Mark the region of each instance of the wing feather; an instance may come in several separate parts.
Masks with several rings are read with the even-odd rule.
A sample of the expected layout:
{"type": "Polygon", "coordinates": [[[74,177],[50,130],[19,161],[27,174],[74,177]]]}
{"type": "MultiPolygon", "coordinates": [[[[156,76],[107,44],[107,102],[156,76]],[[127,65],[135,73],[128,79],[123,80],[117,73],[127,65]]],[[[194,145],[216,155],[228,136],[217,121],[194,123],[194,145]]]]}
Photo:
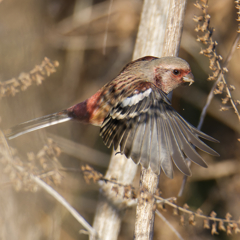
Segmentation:
{"type": "Polygon", "coordinates": [[[149,166],[149,148],[151,140],[151,131],[149,119],[149,115],[147,115],[147,123],[145,127],[145,133],[144,131],[143,141],[141,149],[140,163],[141,163],[143,167],[147,169],[149,166]]]}
{"type": "Polygon", "coordinates": [[[178,169],[185,174],[185,175],[190,176],[191,174],[190,170],[186,164],[185,159],[181,150],[181,148],[180,148],[174,132],[173,133],[173,129],[170,123],[170,121],[166,120],[166,127],[168,131],[169,137],[171,144],[172,150],[171,155],[174,162],[178,169]]]}
{"type": "Polygon", "coordinates": [[[137,110],[136,108],[136,112],[137,112],[139,113],[148,111],[150,107],[150,99],[146,97],[138,104],[137,110]]]}
{"type": "Polygon", "coordinates": [[[107,124],[104,125],[104,128],[102,128],[100,134],[103,138],[104,144],[108,147],[110,147],[112,143],[113,139],[115,136],[117,131],[115,130],[117,130],[117,126],[116,121],[108,121],[107,124]]]}
{"type": "Polygon", "coordinates": [[[164,172],[169,178],[173,178],[173,171],[172,162],[170,154],[170,145],[168,139],[167,133],[165,127],[164,121],[162,119],[158,118],[159,131],[160,139],[160,159],[161,167],[164,172]]]}
{"type": "Polygon", "coordinates": [[[116,131],[116,134],[113,141],[115,151],[117,149],[120,144],[122,137],[125,133],[126,129],[126,126],[122,124],[122,125],[119,126],[116,131]]]}
{"type": "Polygon", "coordinates": [[[137,125],[136,130],[135,137],[132,144],[132,148],[131,157],[136,164],[138,164],[140,161],[141,154],[144,134],[145,134],[145,130],[146,124],[147,124],[145,115],[141,115],[143,116],[140,116],[140,120],[138,126],[137,125]]]}
{"type": "Polygon", "coordinates": [[[178,117],[179,118],[192,130],[192,132],[196,134],[202,138],[206,139],[207,140],[212,142],[219,143],[219,141],[208,135],[199,130],[186,121],[184,118],[175,111],[175,113],[178,117]]]}
{"type": "Polygon", "coordinates": [[[189,142],[190,142],[195,146],[204,151],[214,156],[219,156],[219,154],[215,151],[200,140],[191,130],[182,120],[175,116],[174,117],[175,119],[178,124],[178,125],[184,134],[187,138],[189,142]]]}
{"type": "Polygon", "coordinates": [[[132,123],[134,124],[132,129],[129,135],[125,145],[124,153],[127,158],[129,158],[131,156],[132,152],[133,142],[134,144],[136,132],[139,127],[138,128],[138,123],[132,123]]]}
{"type": "Polygon", "coordinates": [[[152,142],[150,151],[151,155],[150,164],[151,169],[154,169],[156,174],[160,174],[161,165],[159,160],[160,156],[160,146],[158,130],[157,119],[157,115],[155,111],[154,114],[152,118],[153,119],[152,128],[152,142]]]}
{"type": "Polygon", "coordinates": [[[134,93],[122,99],[116,106],[112,108],[109,114],[104,121],[100,133],[103,138],[106,145],[109,146],[113,143],[115,150],[120,144],[120,151],[128,158],[132,158],[135,163],[141,163],[144,168],[150,167],[156,174],[160,173],[161,168],[169,178],[173,178],[173,170],[172,161],[176,165],[178,169],[186,175],[191,176],[190,170],[186,163],[186,156],[194,162],[204,167],[208,167],[205,162],[195,150],[194,146],[214,156],[219,156],[216,152],[201,141],[198,137],[204,138],[208,140],[216,142],[215,139],[200,131],[188,123],[171,107],[168,99],[165,93],[153,86],[152,89],[146,88],[145,91],[137,93],[140,95],[134,96],[134,93]]]}
{"type": "Polygon", "coordinates": [[[197,164],[201,166],[206,168],[207,166],[206,162],[202,159],[202,158],[196,151],[192,146],[187,140],[180,128],[179,129],[177,122],[176,123],[175,119],[170,119],[174,122],[173,123],[172,125],[175,133],[177,135],[178,141],[182,150],[187,157],[197,164]]]}
{"type": "Polygon", "coordinates": [[[125,151],[126,143],[127,143],[130,133],[131,135],[132,129],[127,128],[121,140],[120,145],[120,151],[123,155],[123,152],[126,156],[125,151]]]}

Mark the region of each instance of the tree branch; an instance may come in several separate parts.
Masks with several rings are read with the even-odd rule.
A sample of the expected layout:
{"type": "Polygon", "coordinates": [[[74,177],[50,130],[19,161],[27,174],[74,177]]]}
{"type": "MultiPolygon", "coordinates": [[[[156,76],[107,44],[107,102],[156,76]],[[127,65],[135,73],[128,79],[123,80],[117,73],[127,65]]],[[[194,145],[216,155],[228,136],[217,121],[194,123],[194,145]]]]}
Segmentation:
{"type": "MultiPolygon", "coordinates": [[[[140,25],[135,48],[134,59],[140,57],[147,55],[151,55],[159,57],[168,56],[174,56],[178,55],[183,23],[183,19],[185,11],[186,1],[184,0],[145,0],[144,2],[140,25]]],[[[155,199],[149,196],[146,196],[146,192],[151,195],[155,194],[158,185],[159,177],[150,170],[152,169],[142,169],[141,174],[140,187],[142,190],[140,193],[136,212],[135,233],[135,239],[139,240],[142,239],[146,240],[153,238],[153,231],[155,212],[155,199]]]]}
{"type": "MultiPolygon", "coordinates": [[[[182,20],[184,15],[186,0],[145,0],[143,6],[140,25],[133,56],[134,59],[147,55],[151,55],[160,57],[170,55],[177,55],[179,47],[182,28],[182,20]]],[[[114,193],[114,198],[113,196],[112,185],[108,183],[103,183],[95,217],[93,226],[96,230],[101,238],[115,240],[117,238],[120,228],[121,220],[127,205],[124,202],[123,195],[114,193]]],[[[131,161],[127,160],[124,156],[116,155],[113,153],[106,176],[108,178],[112,177],[121,183],[131,184],[136,172],[137,166],[131,161]]],[[[140,199],[137,209],[137,214],[135,234],[135,239],[140,239],[141,231],[147,231],[148,236],[152,235],[152,233],[154,222],[154,211],[155,201],[145,202],[145,207],[140,207],[142,201],[140,199]],[[142,218],[146,220],[144,225],[141,224],[142,218]]],[[[158,182],[158,176],[154,174],[151,170],[144,170],[143,168],[141,175],[141,187],[144,186],[149,193],[154,194],[157,188],[158,182]]],[[[142,191],[139,199],[143,198],[146,191],[142,191]]]]}

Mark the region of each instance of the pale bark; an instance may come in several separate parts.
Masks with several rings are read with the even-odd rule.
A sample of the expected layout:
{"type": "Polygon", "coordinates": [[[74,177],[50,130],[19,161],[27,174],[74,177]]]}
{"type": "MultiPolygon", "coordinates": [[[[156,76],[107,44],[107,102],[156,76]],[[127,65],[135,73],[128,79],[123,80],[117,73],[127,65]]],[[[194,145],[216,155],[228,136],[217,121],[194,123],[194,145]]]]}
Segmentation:
{"type": "MultiPolygon", "coordinates": [[[[184,13],[185,13],[186,0],[145,0],[144,3],[140,25],[134,53],[134,59],[146,55],[151,55],[159,57],[168,56],[177,56],[178,54],[182,30],[184,13]]],[[[150,170],[142,169],[141,175],[140,186],[141,190],[136,211],[135,234],[134,238],[137,240],[145,240],[152,239],[153,235],[155,212],[155,202],[151,195],[156,192],[158,184],[159,177],[150,170]]]]}
{"type": "MultiPolygon", "coordinates": [[[[124,198],[124,191],[123,187],[119,187],[118,194],[112,190],[113,184],[103,182],[101,185],[100,194],[96,212],[94,220],[93,227],[98,233],[100,239],[105,240],[116,240],[119,234],[121,223],[126,207],[130,204],[128,200],[124,198]]],[[[126,159],[123,155],[117,154],[113,151],[108,170],[105,177],[109,179],[113,178],[120,183],[127,185],[127,184],[131,184],[136,174],[137,166],[133,161],[126,159]]],[[[91,237],[89,238],[92,240],[95,238],[91,237]]]]}
{"type": "MultiPolygon", "coordinates": [[[[136,43],[133,55],[133,59],[149,55],[160,57],[165,56],[176,56],[178,53],[182,29],[182,25],[185,8],[186,0],[145,0],[143,6],[142,14],[136,43]]],[[[128,203],[123,197],[123,192],[120,192],[116,197],[116,193],[112,189],[112,185],[103,183],[101,194],[97,208],[93,226],[98,233],[100,238],[106,240],[116,240],[118,236],[123,215],[128,203]]],[[[145,192],[149,192],[150,196],[156,191],[158,183],[158,176],[153,173],[150,169],[147,170],[143,169],[141,175],[141,180],[140,187],[146,189],[140,193],[136,216],[137,214],[135,229],[135,239],[152,239],[154,222],[154,200],[145,192]],[[144,201],[144,197],[146,197],[153,200],[151,201],[144,201]]],[[[131,160],[127,160],[124,156],[116,155],[113,152],[109,168],[106,174],[106,177],[112,177],[121,183],[127,184],[131,184],[135,175],[137,167],[131,160]]]]}

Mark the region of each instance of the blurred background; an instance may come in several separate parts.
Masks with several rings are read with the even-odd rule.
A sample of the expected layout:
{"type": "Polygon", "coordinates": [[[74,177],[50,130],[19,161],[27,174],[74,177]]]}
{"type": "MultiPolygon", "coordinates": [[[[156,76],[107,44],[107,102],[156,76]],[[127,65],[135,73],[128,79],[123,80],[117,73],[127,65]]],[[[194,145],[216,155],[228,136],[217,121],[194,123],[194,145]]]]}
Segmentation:
{"type": "MultiPolygon", "coordinates": [[[[115,0],[111,1],[107,0],[1,0],[0,5],[0,81],[3,82],[18,76],[23,72],[29,72],[46,57],[59,62],[56,73],[45,79],[41,85],[32,84],[26,91],[22,91],[13,96],[5,97],[0,100],[1,130],[5,129],[25,121],[64,109],[89,97],[107,82],[114,78],[132,57],[143,1],[139,0],[115,0]]],[[[211,105],[201,130],[219,140],[221,144],[210,144],[222,157],[216,158],[200,153],[209,165],[209,169],[202,169],[192,163],[193,176],[188,179],[183,195],[177,200],[180,206],[186,202],[193,211],[200,207],[207,216],[213,210],[223,219],[229,211],[235,220],[240,217],[240,141],[240,124],[232,109],[220,113],[222,96],[216,95],[211,105]]],[[[5,170],[4,163],[1,163],[0,214],[0,239],[64,239],[68,240],[89,238],[78,233],[82,227],[63,207],[44,191],[16,191],[9,182],[9,177],[5,170]]],[[[88,164],[104,174],[108,165],[111,150],[105,147],[99,134],[99,128],[72,122],[68,122],[25,135],[8,142],[10,146],[16,149],[24,164],[28,162],[28,153],[32,152],[36,154],[47,142],[47,138],[51,137],[62,150],[58,164],[66,168],[79,169],[82,164],[88,164]]],[[[173,95],[173,106],[183,117],[195,126],[198,124],[200,114],[212,85],[207,79],[210,73],[209,60],[198,52],[205,46],[196,41],[195,23],[192,19],[194,15],[200,15],[201,11],[195,8],[192,1],[188,1],[179,56],[190,62],[195,79],[195,84],[189,88],[185,87],[176,90],[173,95]]],[[[72,171],[68,172],[60,171],[61,183],[57,185],[48,182],[92,225],[98,198],[98,184],[87,185],[81,173],[72,171]]],[[[218,42],[217,51],[225,60],[237,35],[236,9],[232,0],[209,1],[209,13],[211,17],[211,26],[215,28],[213,38],[218,42]]],[[[223,232],[213,237],[209,230],[204,230],[200,220],[195,227],[187,223],[182,227],[178,217],[172,215],[172,209],[167,210],[164,215],[181,235],[186,239],[227,239],[227,234],[223,232]]],[[[236,49],[228,66],[229,71],[226,77],[229,84],[233,84],[237,89],[232,93],[236,100],[240,95],[239,67],[240,51],[236,49]]],[[[160,189],[164,198],[177,196],[183,176],[176,168],[174,177],[171,181],[161,174],[160,189]]],[[[118,239],[132,239],[134,230],[135,208],[127,210],[118,239]]],[[[162,220],[156,217],[154,239],[176,239],[175,235],[162,220]]],[[[134,185],[138,186],[139,172],[134,185]]],[[[231,239],[239,239],[239,235],[233,235],[231,239]]]]}

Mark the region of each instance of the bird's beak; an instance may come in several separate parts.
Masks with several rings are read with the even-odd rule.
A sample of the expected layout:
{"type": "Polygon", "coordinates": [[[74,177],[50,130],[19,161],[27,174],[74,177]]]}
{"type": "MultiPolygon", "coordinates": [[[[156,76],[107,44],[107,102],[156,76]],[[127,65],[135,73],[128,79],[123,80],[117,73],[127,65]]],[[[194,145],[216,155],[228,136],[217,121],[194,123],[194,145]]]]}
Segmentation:
{"type": "Polygon", "coordinates": [[[191,72],[189,73],[183,77],[183,81],[187,83],[189,82],[189,87],[193,82],[194,84],[194,77],[192,73],[191,72]]]}

